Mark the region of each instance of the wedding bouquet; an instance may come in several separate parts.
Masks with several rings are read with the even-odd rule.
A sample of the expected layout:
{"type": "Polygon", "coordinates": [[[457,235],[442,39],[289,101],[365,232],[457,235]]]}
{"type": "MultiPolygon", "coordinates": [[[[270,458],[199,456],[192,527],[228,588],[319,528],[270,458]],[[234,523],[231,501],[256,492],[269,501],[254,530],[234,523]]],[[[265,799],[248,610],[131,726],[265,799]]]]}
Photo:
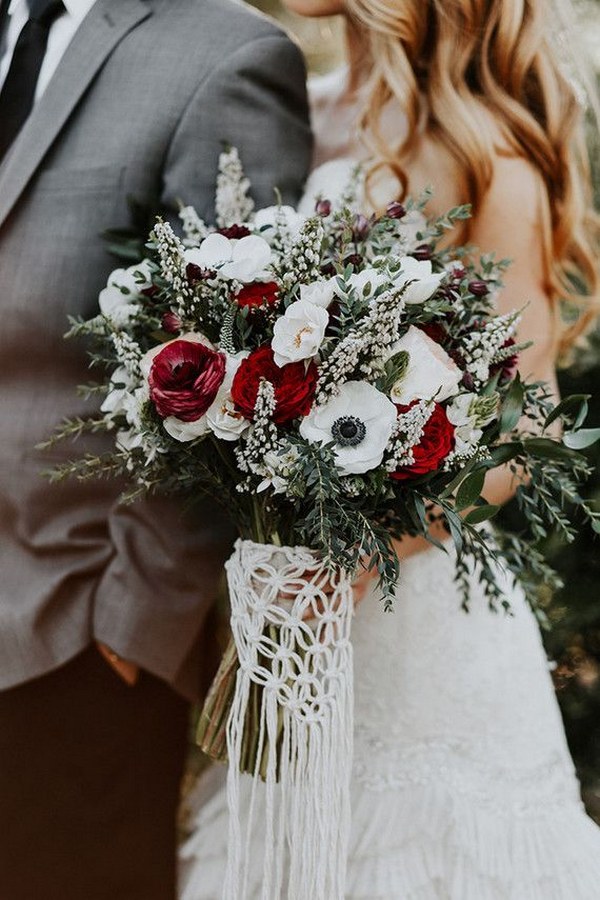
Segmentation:
{"type": "MultiPolygon", "coordinates": [[[[55,477],[125,475],[131,484],[128,500],[149,491],[213,497],[232,515],[241,535],[228,566],[233,638],[201,718],[201,745],[215,757],[231,756],[229,795],[235,807],[240,769],[262,777],[271,793],[277,780],[287,786],[294,811],[290,846],[319,842],[338,855],[337,864],[306,866],[315,853],[301,853],[289,876],[306,887],[298,896],[339,897],[342,876],[352,715],[350,625],[353,577],[362,567],[376,572],[384,606],[391,607],[400,572],[393,540],[407,534],[428,536],[432,518],[441,516],[456,546],[457,575],[467,607],[470,571],[476,566],[492,608],[504,605],[494,566],[501,538],[492,539],[482,526],[499,511],[484,499],[484,481],[490,469],[508,464],[519,482],[518,498],[535,540],[555,528],[571,540],[576,509],[600,532],[600,518],[576,492],[588,466],[579,450],[599,437],[598,430],[582,429],[587,398],[569,397],[554,409],[544,384],[522,382],[517,370],[520,347],[514,340],[521,313],[496,315],[495,304],[506,263],[487,255],[475,261],[467,248],[448,248],[439,240],[470,212],[462,206],[431,222],[424,217],[426,201],[392,202],[383,214],[366,217],[359,211],[360,174],[357,170],[340,202],[321,197],[309,218],[281,204],[255,212],[236,150],[227,150],[221,160],[216,197],[217,227],[209,228],[190,207],[181,210],[183,240],[163,220],[155,224],[142,262],[114,272],[100,296],[100,314],[90,321],[73,321],[70,335],[91,339],[93,362],[106,367],[105,398],[98,416],[63,423],[57,439],[102,429],[115,435],[106,455],[81,458],[58,469],[55,477]],[[560,440],[547,431],[559,417],[568,427],[560,440]],[[293,802],[299,789],[311,793],[314,804],[293,802]]],[[[529,539],[512,536],[504,542],[505,561],[531,590],[554,577],[529,539]]],[[[233,825],[229,893],[239,897],[239,834],[233,825]]],[[[281,883],[277,865],[265,878],[281,883]]]]}

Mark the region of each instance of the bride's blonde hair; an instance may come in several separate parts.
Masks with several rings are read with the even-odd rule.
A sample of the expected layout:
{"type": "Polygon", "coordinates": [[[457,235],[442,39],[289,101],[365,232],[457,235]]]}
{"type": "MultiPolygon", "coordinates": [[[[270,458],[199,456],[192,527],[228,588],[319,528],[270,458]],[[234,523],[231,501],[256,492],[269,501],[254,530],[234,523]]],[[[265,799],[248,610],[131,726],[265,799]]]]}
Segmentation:
{"type": "Polygon", "coordinates": [[[561,349],[566,351],[597,317],[600,282],[598,263],[598,220],[593,210],[589,157],[585,139],[584,109],[571,80],[567,77],[547,34],[551,24],[547,0],[347,0],[346,5],[355,29],[366,45],[370,89],[360,125],[378,160],[394,172],[405,194],[408,180],[401,164],[416,147],[423,127],[452,154],[462,175],[464,196],[473,203],[475,216],[493,176],[494,135],[488,124],[490,112],[511,152],[532,162],[543,178],[548,196],[543,233],[548,291],[559,309],[559,299],[566,298],[580,306],[577,321],[563,324],[561,349]],[[380,125],[383,108],[395,96],[408,116],[407,138],[394,148],[384,139],[380,125]]]}

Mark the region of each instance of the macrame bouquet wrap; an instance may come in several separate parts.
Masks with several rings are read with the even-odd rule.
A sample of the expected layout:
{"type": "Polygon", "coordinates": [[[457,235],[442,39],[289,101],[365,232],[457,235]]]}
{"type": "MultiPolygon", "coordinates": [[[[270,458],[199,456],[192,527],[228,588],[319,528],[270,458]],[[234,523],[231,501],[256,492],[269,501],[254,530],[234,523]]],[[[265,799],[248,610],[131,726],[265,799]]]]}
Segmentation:
{"type": "Polygon", "coordinates": [[[224,895],[225,900],[246,900],[247,854],[248,838],[256,828],[264,834],[264,865],[263,900],[317,900],[339,900],[343,898],[350,822],[349,785],[352,761],[353,710],[353,678],[350,634],[353,606],[351,581],[343,574],[332,577],[326,565],[306,548],[277,547],[239,539],[226,567],[231,601],[231,624],[239,665],[227,729],[228,771],[228,796],[230,817],[229,856],[224,895]],[[263,778],[266,797],[266,821],[255,821],[253,801],[248,809],[240,804],[240,785],[245,726],[252,694],[257,685],[260,689],[253,795],[263,778]]]}

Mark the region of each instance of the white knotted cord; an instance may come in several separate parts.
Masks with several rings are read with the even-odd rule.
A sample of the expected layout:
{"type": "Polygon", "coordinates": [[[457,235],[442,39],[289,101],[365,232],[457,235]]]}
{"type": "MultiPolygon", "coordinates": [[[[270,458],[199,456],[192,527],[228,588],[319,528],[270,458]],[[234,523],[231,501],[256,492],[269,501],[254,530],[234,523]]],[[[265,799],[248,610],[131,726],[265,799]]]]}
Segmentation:
{"type": "Polygon", "coordinates": [[[231,624],[240,663],[227,733],[229,828],[228,863],[223,900],[248,900],[249,845],[256,828],[264,834],[262,900],[343,900],[350,824],[350,784],[353,730],[353,678],[350,633],[353,608],[352,584],[345,574],[331,580],[327,568],[309,550],[265,545],[239,540],[226,566],[231,600],[231,624]],[[252,682],[263,686],[259,744],[249,812],[241,813],[240,772],[243,732],[252,682]],[[256,822],[254,799],[258,790],[266,791],[265,822],[256,822]],[[265,748],[268,762],[262,780],[259,770],[265,748]],[[269,626],[277,626],[277,640],[268,636],[269,626]]]}

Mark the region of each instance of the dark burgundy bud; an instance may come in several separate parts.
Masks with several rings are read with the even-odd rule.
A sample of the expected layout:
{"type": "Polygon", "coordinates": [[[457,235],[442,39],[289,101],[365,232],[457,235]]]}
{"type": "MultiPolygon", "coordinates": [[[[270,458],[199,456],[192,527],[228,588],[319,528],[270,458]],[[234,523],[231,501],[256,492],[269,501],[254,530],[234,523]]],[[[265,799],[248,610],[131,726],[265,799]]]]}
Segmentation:
{"type": "Polygon", "coordinates": [[[460,283],[466,277],[467,273],[466,269],[460,263],[456,263],[450,268],[449,275],[453,283],[460,283]]]}
{"type": "Polygon", "coordinates": [[[371,226],[369,220],[362,214],[357,214],[354,218],[352,229],[353,237],[355,241],[359,241],[363,240],[368,236],[371,226]]]}
{"type": "Polygon", "coordinates": [[[331,214],[332,206],[331,202],[326,199],[320,199],[316,204],[315,208],[316,214],[324,218],[329,216],[331,214]]]}
{"type": "Polygon", "coordinates": [[[351,254],[344,258],[344,267],[349,265],[353,266],[355,270],[359,270],[363,262],[363,257],[359,254],[351,254]]]}
{"type": "Polygon", "coordinates": [[[218,229],[217,233],[221,234],[231,240],[240,239],[251,235],[251,231],[245,226],[235,224],[231,226],[218,229]]]}
{"type": "Polygon", "coordinates": [[[416,259],[420,261],[426,261],[431,259],[432,255],[432,247],[428,244],[423,244],[416,247],[413,251],[411,255],[416,259]]]}
{"type": "Polygon", "coordinates": [[[486,296],[489,292],[488,286],[486,282],[481,280],[474,280],[469,283],[468,287],[470,292],[475,296],[482,297],[486,296]]]}
{"type": "Polygon", "coordinates": [[[177,334],[181,331],[182,323],[180,318],[176,314],[170,311],[163,315],[162,322],[162,329],[169,334],[177,334]]]}
{"type": "Polygon", "coordinates": [[[329,277],[333,277],[336,273],[335,266],[333,262],[329,261],[329,262],[323,264],[320,268],[321,273],[325,276],[329,277]]]}
{"type": "Polygon", "coordinates": [[[450,285],[445,285],[440,289],[439,293],[446,299],[450,301],[455,301],[457,296],[456,292],[450,285]]]}
{"type": "Polygon", "coordinates": [[[471,373],[465,371],[463,374],[462,381],[463,386],[469,391],[473,391],[475,387],[475,382],[473,377],[471,373]]]}
{"type": "Polygon", "coordinates": [[[159,289],[156,285],[152,285],[149,287],[141,290],[141,294],[148,299],[152,299],[159,293],[159,289]]]}
{"type": "Polygon", "coordinates": [[[193,263],[188,263],[186,267],[186,275],[191,284],[199,281],[206,280],[216,277],[216,272],[203,268],[193,263]]]}
{"type": "Polygon", "coordinates": [[[405,217],[407,211],[403,204],[397,201],[394,201],[387,205],[386,212],[386,217],[399,220],[405,217]]]}

